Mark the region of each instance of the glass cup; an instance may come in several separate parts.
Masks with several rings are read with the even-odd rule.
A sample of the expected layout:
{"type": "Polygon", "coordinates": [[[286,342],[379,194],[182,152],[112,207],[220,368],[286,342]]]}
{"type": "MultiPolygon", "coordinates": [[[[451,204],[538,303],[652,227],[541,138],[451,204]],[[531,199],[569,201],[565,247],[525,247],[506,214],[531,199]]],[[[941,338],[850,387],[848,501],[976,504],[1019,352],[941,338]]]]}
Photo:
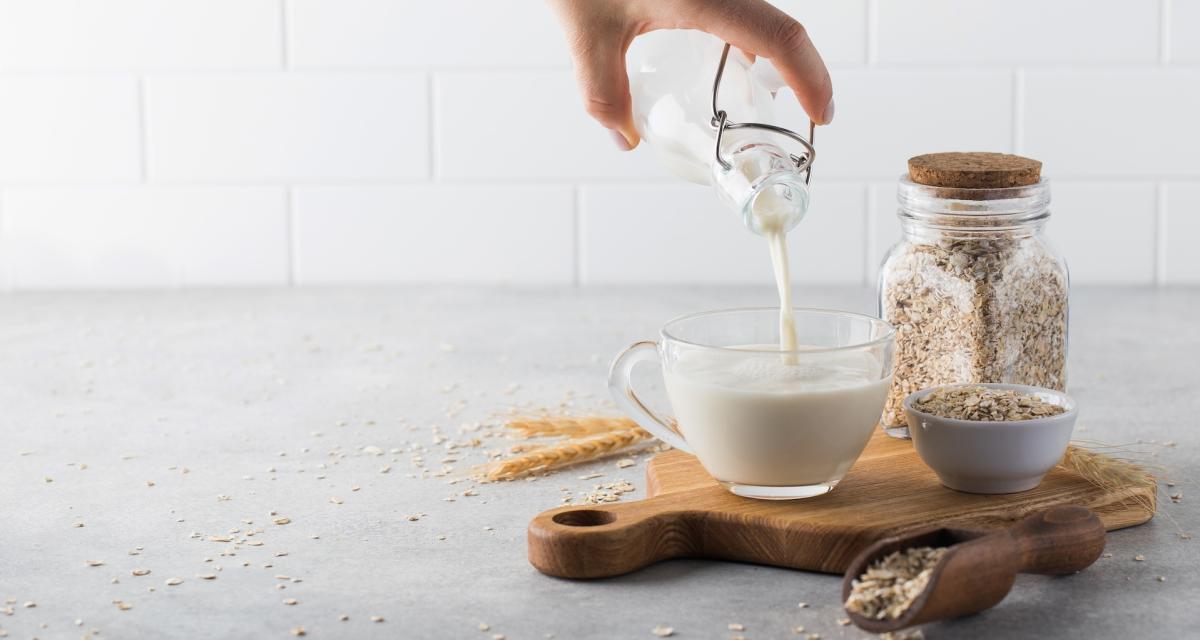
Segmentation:
{"type": "Polygon", "coordinates": [[[750,308],[705,312],[676,318],[663,326],[659,341],[638,341],[618,355],[611,366],[608,385],[615,402],[642,427],[669,445],[696,456],[707,472],[734,494],[759,499],[798,499],[831,492],[861,454],[879,420],[891,381],[894,331],[887,322],[864,315],[833,310],[795,309],[795,319],[798,349],[786,353],[779,349],[779,309],[750,308]],[[660,416],[639,399],[629,380],[634,367],[643,361],[660,361],[674,420],[660,416]]]}

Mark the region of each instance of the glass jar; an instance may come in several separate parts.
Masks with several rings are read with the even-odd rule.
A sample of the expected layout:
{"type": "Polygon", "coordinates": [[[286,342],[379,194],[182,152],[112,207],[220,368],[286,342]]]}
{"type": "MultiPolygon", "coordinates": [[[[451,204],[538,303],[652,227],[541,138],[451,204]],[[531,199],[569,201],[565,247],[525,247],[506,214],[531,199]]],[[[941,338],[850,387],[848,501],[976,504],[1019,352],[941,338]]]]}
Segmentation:
{"type": "Polygon", "coordinates": [[[902,405],[907,394],[939,384],[992,382],[1025,384],[1065,391],[1068,318],[1068,273],[1065,261],[1048,245],[1042,231],[1049,216],[1050,188],[1045,179],[1028,186],[978,189],[930,186],[916,183],[903,176],[897,193],[903,237],[886,255],[879,278],[880,316],[896,328],[894,380],[885,407],[881,426],[892,436],[909,436],[902,405]]]}

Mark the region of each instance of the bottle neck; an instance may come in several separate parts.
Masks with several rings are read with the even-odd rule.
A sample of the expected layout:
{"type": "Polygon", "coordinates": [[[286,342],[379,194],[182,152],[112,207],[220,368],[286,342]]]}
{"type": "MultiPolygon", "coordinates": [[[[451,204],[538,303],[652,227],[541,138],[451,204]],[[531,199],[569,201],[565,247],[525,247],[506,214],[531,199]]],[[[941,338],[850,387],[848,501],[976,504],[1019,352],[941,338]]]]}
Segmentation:
{"type": "Polygon", "coordinates": [[[1050,191],[1048,181],[1042,181],[1034,185],[996,189],[968,189],[937,187],[913,183],[904,176],[901,180],[898,192],[900,207],[898,214],[906,237],[911,241],[934,241],[942,239],[1014,239],[1035,236],[1041,232],[1049,216],[1050,191]]]}
{"type": "Polygon", "coordinates": [[[809,202],[809,192],[803,174],[799,172],[787,152],[776,145],[762,142],[745,142],[725,147],[725,157],[730,164],[728,170],[715,161],[712,166],[712,184],[721,200],[740,215],[748,229],[759,234],[785,232],[795,227],[807,213],[809,202]]]}

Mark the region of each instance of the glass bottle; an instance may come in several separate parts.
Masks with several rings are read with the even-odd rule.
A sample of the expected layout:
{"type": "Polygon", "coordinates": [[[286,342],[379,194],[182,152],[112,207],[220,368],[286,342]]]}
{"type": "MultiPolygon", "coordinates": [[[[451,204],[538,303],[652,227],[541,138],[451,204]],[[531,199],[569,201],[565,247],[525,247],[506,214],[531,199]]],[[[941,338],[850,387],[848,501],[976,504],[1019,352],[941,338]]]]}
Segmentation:
{"type": "Polygon", "coordinates": [[[742,123],[772,123],[774,116],[771,71],[761,71],[737,50],[731,51],[725,64],[718,95],[714,95],[714,73],[720,68],[724,43],[713,36],[697,31],[667,30],[649,33],[635,40],[627,55],[635,125],[643,140],[651,147],[662,165],[677,176],[694,183],[711,185],[724,203],[740,215],[747,228],[762,235],[766,229],[788,231],[799,223],[810,205],[806,177],[789,152],[778,145],[778,137],[772,131],[747,125],[743,128],[721,128],[716,118],[717,102],[730,119],[742,123]],[[718,132],[723,130],[719,157],[717,152],[718,132]]]}
{"type": "Polygon", "coordinates": [[[896,328],[896,356],[893,381],[881,424],[890,435],[908,437],[902,403],[907,394],[939,384],[994,382],[1023,384],[1065,390],[1068,322],[1068,270],[1065,262],[1046,241],[1043,231],[1050,214],[1050,184],[1046,180],[1027,186],[981,189],[930,186],[915,183],[904,176],[897,191],[903,238],[891,248],[882,265],[879,280],[880,315],[896,328]]]}

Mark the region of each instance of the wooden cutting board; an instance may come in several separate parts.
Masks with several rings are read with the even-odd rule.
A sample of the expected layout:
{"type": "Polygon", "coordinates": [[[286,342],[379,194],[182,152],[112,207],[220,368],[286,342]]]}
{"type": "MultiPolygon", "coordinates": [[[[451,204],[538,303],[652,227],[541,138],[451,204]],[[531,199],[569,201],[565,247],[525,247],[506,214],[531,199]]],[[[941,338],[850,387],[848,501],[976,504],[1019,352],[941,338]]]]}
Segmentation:
{"type": "Polygon", "coordinates": [[[563,507],[542,513],[531,522],[528,532],[528,559],[542,573],[565,578],[596,578],[623,574],[662,560],[680,557],[699,557],[747,562],[829,573],[842,573],[858,553],[879,539],[933,526],[985,529],[1006,526],[1033,512],[1064,504],[1084,505],[1097,513],[1109,531],[1144,523],[1154,516],[1157,484],[1151,479],[1141,486],[1120,490],[1104,489],[1061,467],[1050,472],[1038,488],[1017,494],[979,495],[958,492],[942,487],[934,473],[920,461],[909,441],[896,439],[877,431],[859,460],[835,490],[822,496],[796,501],[763,501],[735,496],[716,483],[692,456],[675,450],[660,454],[647,463],[646,500],[596,505],[563,507]]]}

